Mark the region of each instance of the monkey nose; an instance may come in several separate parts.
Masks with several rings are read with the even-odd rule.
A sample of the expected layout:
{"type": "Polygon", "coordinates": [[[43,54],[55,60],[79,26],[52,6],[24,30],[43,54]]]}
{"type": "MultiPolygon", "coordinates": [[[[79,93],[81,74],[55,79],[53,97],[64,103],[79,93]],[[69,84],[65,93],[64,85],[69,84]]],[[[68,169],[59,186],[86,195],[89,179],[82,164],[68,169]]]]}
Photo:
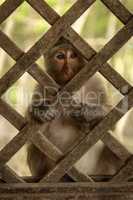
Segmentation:
{"type": "Polygon", "coordinates": [[[65,64],[64,63],[63,70],[64,71],[68,70],[68,66],[65,64]]]}

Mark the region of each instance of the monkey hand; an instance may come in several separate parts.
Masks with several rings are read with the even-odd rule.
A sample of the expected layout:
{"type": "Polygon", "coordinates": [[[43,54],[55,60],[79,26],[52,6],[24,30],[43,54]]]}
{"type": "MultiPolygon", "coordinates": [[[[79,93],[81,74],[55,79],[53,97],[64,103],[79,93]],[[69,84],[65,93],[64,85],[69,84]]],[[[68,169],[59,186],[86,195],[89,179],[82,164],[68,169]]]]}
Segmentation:
{"type": "Polygon", "coordinates": [[[80,122],[84,123],[84,124],[89,126],[91,130],[98,122],[99,122],[103,119],[106,113],[104,109],[101,105],[95,104],[85,104],[81,103],[79,104],[78,104],[72,107],[74,108],[71,108],[71,114],[70,112],[71,117],[75,119],[80,122]]]}
{"type": "Polygon", "coordinates": [[[43,122],[51,121],[56,118],[57,118],[57,116],[58,114],[56,109],[48,108],[50,109],[46,110],[44,114],[41,118],[43,122]]]}
{"type": "Polygon", "coordinates": [[[50,106],[49,104],[45,102],[45,104],[42,104],[38,106],[32,106],[32,115],[34,118],[36,120],[42,123],[46,122],[51,121],[56,117],[56,118],[59,117],[60,112],[57,112],[57,110],[54,106],[50,106]]]}

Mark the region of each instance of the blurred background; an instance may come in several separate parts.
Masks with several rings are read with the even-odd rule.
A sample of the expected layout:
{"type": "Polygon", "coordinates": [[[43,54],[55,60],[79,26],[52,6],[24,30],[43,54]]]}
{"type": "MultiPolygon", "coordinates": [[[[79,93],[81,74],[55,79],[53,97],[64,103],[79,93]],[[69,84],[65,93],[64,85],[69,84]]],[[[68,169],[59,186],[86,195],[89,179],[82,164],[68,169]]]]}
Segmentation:
{"type": "MultiPolygon", "coordinates": [[[[100,0],[97,0],[72,26],[75,31],[79,33],[81,37],[97,51],[99,51],[124,25],[103,5],[100,0]]],[[[15,42],[17,46],[25,52],[50,28],[50,25],[44,20],[41,17],[28,3],[24,2],[11,16],[0,25],[0,29],[5,33],[15,42]]],[[[26,110],[29,103],[30,103],[33,91],[36,81],[27,73],[26,73],[1,97],[7,102],[15,109],[24,116],[26,110]]],[[[133,37],[126,44],[123,48],[122,48],[108,61],[112,67],[124,77],[131,84],[133,84],[133,37]]],[[[29,175],[29,170],[26,164],[26,144],[7,164],[16,171],[20,175],[24,176],[29,175]],[[18,163],[22,163],[21,168],[18,163]]],[[[2,149],[18,132],[7,120],[0,116],[0,149],[2,149]]],[[[73,4],[76,0],[45,0],[58,14],[63,15],[73,4]]],[[[0,78],[12,67],[15,62],[6,52],[0,48],[0,78]]],[[[115,105],[122,97],[116,89],[109,83],[103,78],[104,81],[108,88],[108,94],[111,101],[115,105]]],[[[133,12],[133,0],[120,0],[130,12],[133,12]]],[[[37,62],[44,71],[44,62],[42,56],[37,62]]],[[[0,0],[0,6],[4,1],[5,0],[0,0]]],[[[118,128],[117,132],[122,127],[121,124],[118,128]]],[[[120,120],[122,125],[124,122],[124,120],[120,120]]],[[[129,146],[127,143],[127,148],[129,146]]]]}

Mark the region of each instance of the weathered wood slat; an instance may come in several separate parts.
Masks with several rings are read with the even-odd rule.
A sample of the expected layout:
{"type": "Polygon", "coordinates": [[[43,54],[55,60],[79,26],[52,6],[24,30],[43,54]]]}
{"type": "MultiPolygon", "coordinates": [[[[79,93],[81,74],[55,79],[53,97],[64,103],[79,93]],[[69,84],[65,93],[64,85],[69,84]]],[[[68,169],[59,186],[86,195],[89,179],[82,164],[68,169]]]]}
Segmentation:
{"type": "MultiPolygon", "coordinates": [[[[15,43],[10,40],[8,36],[1,31],[0,32],[0,45],[4,50],[5,51],[15,60],[18,61],[20,57],[24,55],[24,53],[21,49],[17,47],[15,43]]],[[[38,81],[39,84],[44,86],[47,85],[53,87],[57,87],[58,89],[58,85],[56,83],[46,72],[42,71],[36,63],[35,63],[29,68],[28,73],[37,81],[38,81]]]]}
{"type": "Polygon", "coordinates": [[[116,89],[120,91],[119,92],[123,95],[127,94],[132,88],[131,84],[126,81],[119,73],[114,70],[116,69],[114,69],[107,63],[103,65],[102,65],[100,70],[99,71],[116,89]]]}
{"type": "Polygon", "coordinates": [[[8,104],[1,99],[0,100],[0,114],[4,117],[14,126],[19,130],[23,128],[26,123],[26,120],[18,113],[8,104]]]}
{"type": "Polygon", "coordinates": [[[25,0],[6,0],[0,7],[0,24],[9,16],[13,13],[12,12],[16,10],[16,8],[20,6],[24,1],[25,0]]]}
{"type": "Polygon", "coordinates": [[[120,172],[119,170],[111,180],[110,182],[114,182],[112,183],[119,182],[124,182],[128,181],[129,178],[133,178],[133,155],[132,155],[123,166],[120,170],[120,172]]]}
{"type": "Polygon", "coordinates": [[[24,129],[23,127],[22,130],[6,145],[0,152],[0,168],[3,167],[4,164],[9,161],[10,158],[24,145],[30,136],[32,134],[33,130],[37,132],[38,128],[34,123],[34,126],[29,123],[30,124],[25,125],[24,129]]]}
{"type": "Polygon", "coordinates": [[[91,178],[91,177],[79,172],[75,167],[72,167],[67,173],[71,178],[72,176],[72,179],[76,182],[94,182],[93,178],[91,178]]]}
{"type": "Polygon", "coordinates": [[[13,43],[9,37],[4,33],[0,30],[0,47],[4,49],[3,50],[9,54],[14,60],[18,60],[23,54],[23,51],[20,50],[15,43],[13,43]]]}
{"type": "Polygon", "coordinates": [[[57,88],[58,90],[59,86],[48,74],[38,67],[39,66],[35,63],[36,64],[32,64],[32,65],[28,71],[28,72],[40,85],[50,87],[57,88]]]}
{"type": "Polygon", "coordinates": [[[127,150],[128,149],[124,149],[126,148],[121,144],[120,143],[120,142],[116,140],[118,139],[116,139],[109,133],[107,134],[105,134],[103,138],[102,139],[102,140],[105,144],[106,145],[108,146],[110,150],[118,156],[118,158],[120,158],[123,162],[127,160],[131,155],[127,150]]]}
{"type": "Polygon", "coordinates": [[[72,183],[66,184],[68,183],[42,184],[40,185],[31,183],[33,184],[2,184],[0,188],[0,192],[2,200],[3,199],[7,199],[11,200],[16,197],[19,199],[19,196],[21,200],[26,199],[30,199],[34,200],[39,199],[39,200],[44,199],[56,199],[60,200],[63,199],[63,200],[73,199],[80,200],[78,199],[90,200],[94,199],[95,200],[99,199],[99,198],[103,200],[112,200],[112,199],[116,200],[120,199],[121,200],[132,200],[133,196],[133,188],[131,183],[112,184],[110,183],[72,183]]]}
{"type": "MultiPolygon", "coordinates": [[[[91,175],[89,176],[90,180],[91,181],[89,181],[88,181],[89,182],[104,182],[102,183],[107,182],[113,178],[113,175],[91,175]],[[94,180],[92,181],[91,180],[94,180]]],[[[40,179],[40,177],[29,176],[27,177],[21,177],[25,182],[30,183],[37,183],[40,179]]],[[[129,178],[128,182],[133,182],[133,178],[129,178]]],[[[83,182],[88,182],[85,180],[85,178],[83,182]]],[[[75,181],[75,176],[74,179],[75,181]]],[[[82,181],[77,181],[80,182],[82,181]]]]}
{"type": "Polygon", "coordinates": [[[49,24],[54,25],[54,22],[55,24],[58,19],[59,21],[60,16],[56,13],[57,12],[53,10],[46,2],[47,1],[39,0],[40,1],[34,0],[26,0],[32,7],[34,9],[42,16],[40,17],[43,17],[49,24]]]}
{"type": "Polygon", "coordinates": [[[39,130],[37,134],[31,136],[33,137],[31,139],[37,147],[50,158],[55,161],[58,161],[63,155],[63,153],[54,145],[47,139],[45,135],[44,136],[40,130],[39,130]]]}
{"type": "Polygon", "coordinates": [[[1,169],[2,179],[3,180],[7,183],[25,183],[25,181],[20,177],[11,169],[6,165],[1,169]]]}
{"type": "Polygon", "coordinates": [[[120,1],[116,0],[101,0],[108,9],[114,13],[114,15],[118,17],[120,21],[121,21],[125,24],[129,21],[132,16],[132,15],[124,6],[120,1]]]}

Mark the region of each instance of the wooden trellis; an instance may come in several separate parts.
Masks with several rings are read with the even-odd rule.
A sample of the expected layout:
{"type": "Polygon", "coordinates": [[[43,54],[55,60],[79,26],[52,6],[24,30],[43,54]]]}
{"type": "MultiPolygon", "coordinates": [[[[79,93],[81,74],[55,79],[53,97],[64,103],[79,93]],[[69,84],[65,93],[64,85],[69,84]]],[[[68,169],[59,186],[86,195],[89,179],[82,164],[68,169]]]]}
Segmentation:
{"type": "MultiPolygon", "coordinates": [[[[79,144],[65,157],[58,162],[57,166],[52,169],[46,176],[42,178],[38,184],[32,184],[28,183],[11,170],[6,164],[19,149],[29,140],[33,142],[42,152],[47,145],[47,153],[57,159],[61,156],[60,151],[53,146],[45,137],[40,134],[41,125],[29,123],[16,111],[0,98],[0,114],[4,117],[15,127],[20,131],[0,152],[0,174],[4,183],[0,183],[0,199],[59,199],[111,199],[133,199],[133,183],[119,183],[129,181],[133,175],[133,156],[129,154],[121,144],[117,141],[107,132],[123,115],[119,110],[114,108],[86,137],[79,141],[79,144]],[[90,178],[80,173],[73,166],[100,138],[123,162],[120,171],[114,176],[109,178],[109,183],[91,183],[90,178]],[[87,182],[85,183],[53,183],[58,181],[67,173],[74,181],[81,182],[87,182]]],[[[133,102],[133,91],[132,86],[113,69],[107,62],[133,35],[133,15],[121,4],[119,0],[100,0],[124,25],[124,27],[97,53],[70,27],[96,0],[77,0],[75,4],[61,17],[43,0],[26,0],[48,23],[52,25],[48,32],[25,53],[20,49],[16,45],[6,34],[0,31],[0,47],[10,55],[16,62],[12,68],[0,79],[0,96],[1,96],[27,71],[33,78],[37,80],[39,84],[44,85],[56,86],[55,82],[45,73],[43,73],[35,62],[43,53],[45,55],[50,48],[62,37],[66,39],[75,46],[81,54],[85,57],[88,62],[84,68],[60,91],[60,95],[65,90],[69,91],[72,95],[72,92],[78,90],[85,82],[87,80],[98,71],[124,96],[117,106],[120,108],[124,100],[128,97],[129,102],[128,109],[132,108],[133,102]],[[121,90],[126,85],[127,91],[121,90]]],[[[23,0],[6,0],[0,7],[0,24],[25,1],[23,0]]],[[[94,181],[98,179],[97,177],[91,177],[94,181]]]]}

